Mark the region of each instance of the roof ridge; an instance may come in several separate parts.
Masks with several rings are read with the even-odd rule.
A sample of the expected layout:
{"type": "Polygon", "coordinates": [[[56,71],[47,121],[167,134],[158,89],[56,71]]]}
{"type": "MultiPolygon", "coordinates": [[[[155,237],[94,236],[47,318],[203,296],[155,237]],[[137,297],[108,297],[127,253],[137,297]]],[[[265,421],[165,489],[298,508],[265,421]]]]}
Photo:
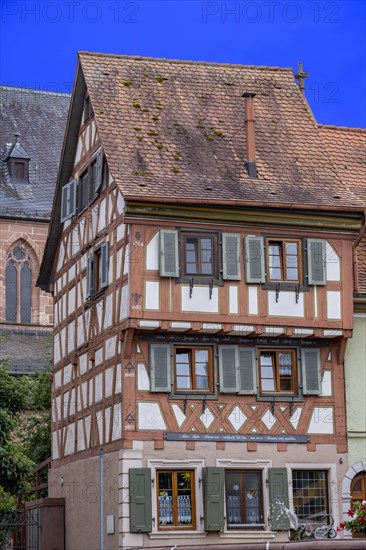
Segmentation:
{"type": "Polygon", "coordinates": [[[0,84],[0,90],[13,90],[32,93],[50,95],[63,96],[61,97],[67,96],[71,97],[71,93],[65,92],[56,92],[52,91],[42,90],[35,88],[29,88],[21,86],[12,86],[4,85],[0,84]]]}
{"type": "Polygon", "coordinates": [[[345,126],[327,125],[318,123],[318,127],[321,128],[334,130],[345,131],[360,133],[366,133],[366,128],[349,127],[345,126]]]}
{"type": "Polygon", "coordinates": [[[97,56],[127,59],[133,60],[150,61],[166,63],[172,63],[186,65],[198,65],[221,66],[239,68],[266,70],[293,72],[293,68],[289,67],[270,66],[262,65],[246,65],[237,63],[205,61],[172,59],[168,58],[158,58],[146,56],[119,54],[111,54],[100,52],[77,51],[79,56],[97,56]]]}

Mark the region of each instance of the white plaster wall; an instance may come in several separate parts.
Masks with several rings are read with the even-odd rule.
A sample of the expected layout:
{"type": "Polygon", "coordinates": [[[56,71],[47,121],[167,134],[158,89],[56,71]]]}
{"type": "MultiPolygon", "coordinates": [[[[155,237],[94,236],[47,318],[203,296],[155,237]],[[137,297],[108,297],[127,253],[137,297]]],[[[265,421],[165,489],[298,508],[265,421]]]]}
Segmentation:
{"type": "Polygon", "coordinates": [[[145,310],[160,310],[160,283],[157,281],[145,281],[145,310]]]}
{"type": "Polygon", "coordinates": [[[268,311],[269,315],[274,316],[297,317],[304,317],[304,295],[301,291],[299,295],[298,303],[296,303],[296,297],[295,292],[280,291],[278,298],[278,302],[276,302],[276,291],[268,291],[268,311]]]}
{"type": "Polygon", "coordinates": [[[337,253],[333,247],[326,241],[326,277],[327,281],[340,281],[340,259],[337,253]]]}
{"type": "Polygon", "coordinates": [[[327,318],[330,319],[341,319],[341,295],[340,291],[327,291],[327,318]]]}
{"type": "Polygon", "coordinates": [[[181,287],[181,305],[182,311],[192,312],[213,313],[218,313],[219,311],[218,288],[213,288],[211,300],[209,297],[209,290],[208,286],[194,286],[191,299],[190,296],[190,290],[189,286],[183,285],[181,287]]]}
{"type": "Polygon", "coordinates": [[[257,315],[258,313],[258,291],[256,286],[249,286],[248,289],[248,313],[252,315],[257,315]]]}
{"type": "Polygon", "coordinates": [[[159,232],[157,232],[149,242],[146,247],[146,269],[155,271],[159,269],[159,232]]]}
{"type": "Polygon", "coordinates": [[[138,430],[166,430],[166,426],[159,404],[155,402],[145,402],[141,403],[138,403],[138,430]]]}
{"type": "Polygon", "coordinates": [[[229,285],[229,313],[232,314],[238,314],[238,287],[235,285],[229,285]]]}

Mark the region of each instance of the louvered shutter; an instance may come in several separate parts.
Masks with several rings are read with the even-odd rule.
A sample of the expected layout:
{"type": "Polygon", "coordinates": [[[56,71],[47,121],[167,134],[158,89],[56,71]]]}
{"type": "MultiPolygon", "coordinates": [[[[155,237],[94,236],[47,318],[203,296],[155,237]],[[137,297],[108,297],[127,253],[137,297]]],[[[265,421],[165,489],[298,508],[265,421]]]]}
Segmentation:
{"type": "Polygon", "coordinates": [[[321,374],[320,353],[320,349],[302,349],[301,352],[302,372],[303,392],[304,395],[319,395],[321,392],[321,374]]]}
{"type": "Polygon", "coordinates": [[[104,288],[109,285],[108,284],[109,259],[109,243],[107,242],[102,244],[101,248],[100,271],[100,288],[104,288]]]}
{"type": "Polygon", "coordinates": [[[249,283],[261,283],[265,282],[265,271],[264,248],[264,241],[262,237],[248,236],[245,239],[245,251],[246,281],[249,283]]]}
{"type": "Polygon", "coordinates": [[[67,218],[68,220],[68,203],[69,189],[69,185],[65,185],[62,189],[61,208],[61,220],[59,221],[64,222],[67,218]]]}
{"type": "Polygon", "coordinates": [[[171,392],[171,349],[169,345],[161,344],[152,344],[150,348],[150,387],[152,392],[171,392]]]}
{"type": "Polygon", "coordinates": [[[308,239],[307,242],[308,271],[308,281],[309,285],[326,285],[326,241],[317,239],[308,239]]]}
{"type": "Polygon", "coordinates": [[[98,151],[96,158],[96,166],[94,184],[94,193],[97,193],[102,184],[103,178],[103,169],[104,151],[102,146],[98,151]]]}
{"type": "Polygon", "coordinates": [[[273,531],[280,531],[289,529],[290,523],[287,511],[289,508],[288,483],[287,472],[286,468],[271,468],[268,470],[269,480],[270,516],[273,531]]]}
{"type": "Polygon", "coordinates": [[[178,277],[179,275],[178,244],[178,232],[175,230],[160,230],[160,275],[166,277],[178,277]]]}
{"type": "Polygon", "coordinates": [[[222,245],[223,267],[223,280],[240,280],[241,276],[240,253],[240,235],[228,233],[224,233],[222,236],[222,245]]]}
{"type": "Polygon", "coordinates": [[[257,394],[257,382],[256,363],[255,348],[239,348],[239,394],[257,394]]]}
{"type": "Polygon", "coordinates": [[[87,262],[87,286],[86,291],[87,297],[90,297],[95,291],[95,282],[94,267],[95,265],[94,256],[93,254],[88,257],[87,262]]]}
{"type": "Polygon", "coordinates": [[[151,473],[151,468],[131,468],[129,471],[129,489],[130,511],[130,533],[146,533],[151,532],[152,528],[151,473]]]}
{"type": "Polygon", "coordinates": [[[204,523],[206,531],[221,531],[224,526],[224,469],[217,467],[208,467],[203,468],[204,488],[203,486],[204,495],[204,523]]]}
{"type": "Polygon", "coordinates": [[[238,384],[238,370],[237,351],[237,347],[225,347],[219,347],[219,363],[220,385],[220,391],[223,393],[236,393],[239,391],[238,384]]]}

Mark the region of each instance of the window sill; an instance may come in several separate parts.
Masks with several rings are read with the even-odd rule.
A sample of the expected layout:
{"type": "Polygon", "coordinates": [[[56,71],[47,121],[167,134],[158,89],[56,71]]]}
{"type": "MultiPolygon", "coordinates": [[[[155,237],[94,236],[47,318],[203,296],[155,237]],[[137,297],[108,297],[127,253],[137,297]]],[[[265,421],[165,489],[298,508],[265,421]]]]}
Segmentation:
{"type": "Polygon", "coordinates": [[[203,531],[184,531],[168,530],[170,531],[161,532],[149,533],[149,537],[151,540],[166,539],[203,539],[207,537],[207,533],[203,531]]]}
{"type": "Polygon", "coordinates": [[[273,539],[276,537],[276,533],[271,531],[266,531],[257,529],[255,530],[228,530],[219,533],[219,537],[225,539],[252,539],[258,541],[265,539],[265,540],[269,539],[273,539]]]}
{"type": "Polygon", "coordinates": [[[305,398],[301,395],[276,394],[270,394],[272,395],[257,395],[257,401],[260,402],[291,402],[296,403],[303,402],[305,398]]]}

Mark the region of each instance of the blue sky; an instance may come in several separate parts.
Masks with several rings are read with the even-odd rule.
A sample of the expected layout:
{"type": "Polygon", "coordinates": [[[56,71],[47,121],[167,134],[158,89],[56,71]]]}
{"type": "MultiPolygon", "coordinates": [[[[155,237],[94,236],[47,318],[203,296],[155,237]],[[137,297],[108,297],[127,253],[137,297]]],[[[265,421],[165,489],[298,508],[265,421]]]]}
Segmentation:
{"type": "Polygon", "coordinates": [[[260,65],[272,65],[296,68],[299,60],[303,62],[304,70],[310,73],[307,83],[307,98],[319,123],[365,128],[366,64],[366,3],[362,0],[316,0],[294,1],[270,0],[253,1],[149,0],[124,1],[118,0],[91,1],[75,0],[52,0],[33,1],[1,0],[1,20],[0,83],[56,91],[70,91],[76,67],[76,51],[81,50],[159,57],[260,65]]]}

